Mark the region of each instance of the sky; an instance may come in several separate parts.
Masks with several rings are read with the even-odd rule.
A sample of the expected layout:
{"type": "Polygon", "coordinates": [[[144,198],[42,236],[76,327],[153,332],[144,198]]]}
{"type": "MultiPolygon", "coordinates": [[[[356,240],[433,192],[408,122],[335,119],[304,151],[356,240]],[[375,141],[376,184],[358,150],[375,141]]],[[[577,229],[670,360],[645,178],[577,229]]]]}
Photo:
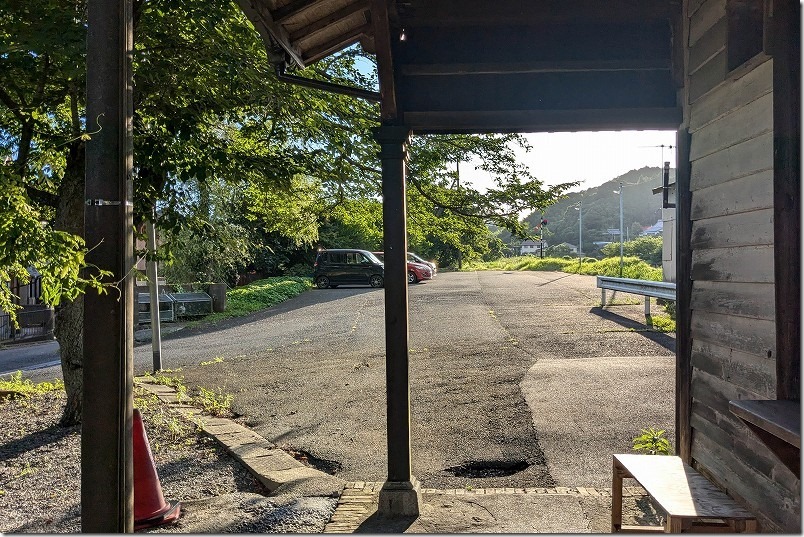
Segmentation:
{"type": "MultiPolygon", "coordinates": [[[[524,135],[532,147],[530,152],[518,152],[521,162],[527,164],[534,176],[546,185],[575,181],[582,181],[581,185],[569,191],[580,191],[592,188],[634,169],[646,166],[661,167],[664,161],[671,161],[671,167],[675,167],[675,141],[676,131],[609,131],[605,132],[580,132],[534,133],[524,135]]],[[[492,184],[487,172],[477,171],[470,162],[460,167],[461,183],[468,182],[481,189],[486,188],[492,184]]]]}

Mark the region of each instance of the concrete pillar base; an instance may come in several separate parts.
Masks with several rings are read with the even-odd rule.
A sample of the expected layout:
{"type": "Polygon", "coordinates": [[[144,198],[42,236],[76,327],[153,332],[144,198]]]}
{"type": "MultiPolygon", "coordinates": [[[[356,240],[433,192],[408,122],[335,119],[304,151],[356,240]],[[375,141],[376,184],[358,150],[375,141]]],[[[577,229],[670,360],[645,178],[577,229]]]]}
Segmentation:
{"type": "Polygon", "coordinates": [[[418,517],[421,510],[421,500],[420,485],[416,478],[411,475],[411,480],[402,482],[386,481],[383,486],[379,494],[379,498],[378,515],[391,517],[412,516],[418,517]]]}

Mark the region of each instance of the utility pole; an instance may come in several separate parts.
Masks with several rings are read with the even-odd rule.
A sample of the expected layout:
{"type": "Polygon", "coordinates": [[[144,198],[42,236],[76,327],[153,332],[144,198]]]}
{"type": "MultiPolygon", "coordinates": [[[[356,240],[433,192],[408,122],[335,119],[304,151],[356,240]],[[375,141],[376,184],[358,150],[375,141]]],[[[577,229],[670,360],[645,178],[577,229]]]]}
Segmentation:
{"type": "Polygon", "coordinates": [[[578,206],[574,208],[579,211],[579,239],[578,250],[579,264],[583,263],[582,262],[582,199],[578,204],[578,206]]]}
{"type": "Polygon", "coordinates": [[[619,273],[619,277],[623,278],[622,277],[623,269],[623,185],[621,181],[619,184],[619,193],[620,215],[619,213],[620,221],[620,254],[619,273]]]}

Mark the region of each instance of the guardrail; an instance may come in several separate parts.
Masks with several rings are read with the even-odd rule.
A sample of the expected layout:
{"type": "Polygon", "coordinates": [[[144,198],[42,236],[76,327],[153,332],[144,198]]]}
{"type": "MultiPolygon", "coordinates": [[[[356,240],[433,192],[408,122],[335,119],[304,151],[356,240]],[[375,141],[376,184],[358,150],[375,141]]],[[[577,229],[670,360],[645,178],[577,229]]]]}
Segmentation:
{"type": "Polygon", "coordinates": [[[632,279],[602,276],[597,276],[597,287],[601,289],[601,307],[605,306],[606,302],[606,289],[610,290],[642,295],[646,297],[645,302],[645,313],[646,317],[650,317],[650,297],[660,298],[675,301],[676,299],[676,284],[673,282],[664,282],[632,279]]]}

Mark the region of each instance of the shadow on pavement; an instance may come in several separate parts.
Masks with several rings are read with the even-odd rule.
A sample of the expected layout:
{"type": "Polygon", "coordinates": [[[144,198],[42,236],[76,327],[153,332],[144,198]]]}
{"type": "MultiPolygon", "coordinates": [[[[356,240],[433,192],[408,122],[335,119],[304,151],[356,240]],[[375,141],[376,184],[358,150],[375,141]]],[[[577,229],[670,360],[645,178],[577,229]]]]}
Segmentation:
{"type": "MultiPolygon", "coordinates": [[[[223,319],[216,322],[205,322],[202,318],[198,325],[162,335],[162,341],[192,337],[201,333],[212,333],[255,321],[263,320],[286,312],[317,304],[336,301],[348,297],[372,292],[381,293],[385,291],[381,288],[377,289],[368,287],[356,286],[340,286],[336,289],[321,289],[313,288],[297,296],[265,309],[247,315],[223,319]]],[[[134,346],[150,345],[152,341],[149,339],[136,341],[134,346]]]]}
{"type": "Polygon", "coordinates": [[[672,352],[676,351],[676,339],[666,333],[653,330],[645,324],[602,308],[598,307],[593,307],[588,311],[592,314],[596,315],[601,318],[612,321],[627,329],[637,331],[642,335],[672,352]]]}
{"type": "Polygon", "coordinates": [[[399,534],[403,533],[419,518],[415,516],[401,517],[391,517],[381,516],[376,512],[371,515],[356,528],[354,533],[369,533],[373,534],[382,533],[395,533],[399,534]]]}

